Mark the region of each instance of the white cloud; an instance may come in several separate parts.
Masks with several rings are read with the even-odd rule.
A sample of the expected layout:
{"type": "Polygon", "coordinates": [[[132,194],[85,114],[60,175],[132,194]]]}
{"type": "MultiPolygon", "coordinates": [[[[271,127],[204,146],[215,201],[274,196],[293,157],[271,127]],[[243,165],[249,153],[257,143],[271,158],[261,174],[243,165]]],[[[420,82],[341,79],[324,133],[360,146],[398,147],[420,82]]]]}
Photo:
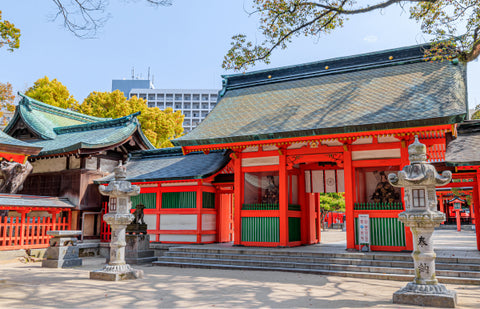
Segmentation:
{"type": "Polygon", "coordinates": [[[373,43],[377,42],[378,38],[377,36],[373,35],[368,35],[364,37],[363,40],[369,43],[373,43]]]}

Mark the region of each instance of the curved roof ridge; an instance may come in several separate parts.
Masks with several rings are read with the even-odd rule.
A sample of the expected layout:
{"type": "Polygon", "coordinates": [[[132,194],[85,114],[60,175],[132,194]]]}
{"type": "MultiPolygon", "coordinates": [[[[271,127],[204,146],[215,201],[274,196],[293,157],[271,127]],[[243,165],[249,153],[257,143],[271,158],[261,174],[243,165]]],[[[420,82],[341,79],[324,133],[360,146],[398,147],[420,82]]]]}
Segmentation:
{"type": "Polygon", "coordinates": [[[88,131],[93,130],[113,127],[120,126],[134,122],[138,123],[137,117],[142,112],[137,112],[132,114],[122,117],[114,119],[110,119],[89,123],[77,125],[65,126],[61,127],[57,127],[53,129],[56,134],[62,134],[75,132],[88,131]]]}
{"type": "Polygon", "coordinates": [[[72,119],[79,121],[94,122],[102,121],[112,119],[110,118],[106,118],[98,117],[87,115],[77,112],[62,108],[51,105],[37,100],[27,96],[19,91],[18,93],[23,99],[19,103],[19,105],[24,105],[30,112],[33,107],[38,110],[54,114],[72,119]]]}

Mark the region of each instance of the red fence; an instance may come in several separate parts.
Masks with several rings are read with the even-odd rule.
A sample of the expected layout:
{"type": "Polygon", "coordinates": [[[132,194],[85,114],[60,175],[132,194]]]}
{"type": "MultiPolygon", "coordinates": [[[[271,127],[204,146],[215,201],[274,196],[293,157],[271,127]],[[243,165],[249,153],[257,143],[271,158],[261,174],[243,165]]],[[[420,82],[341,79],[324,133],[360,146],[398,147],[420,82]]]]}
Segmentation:
{"type": "Polygon", "coordinates": [[[70,228],[70,225],[67,217],[53,219],[50,217],[25,217],[22,221],[22,217],[14,217],[0,216],[0,250],[11,250],[20,249],[41,248],[48,247],[51,236],[47,235],[47,231],[54,230],[66,230],[70,228]]]}
{"type": "Polygon", "coordinates": [[[344,222],[345,213],[343,212],[327,212],[324,217],[323,220],[327,225],[327,228],[332,228],[333,226],[333,224],[343,224],[344,222]]]}
{"type": "Polygon", "coordinates": [[[104,202],[102,208],[101,224],[100,233],[100,238],[101,242],[110,242],[111,238],[111,229],[109,225],[103,220],[103,215],[107,212],[108,206],[108,202],[104,202]]]}

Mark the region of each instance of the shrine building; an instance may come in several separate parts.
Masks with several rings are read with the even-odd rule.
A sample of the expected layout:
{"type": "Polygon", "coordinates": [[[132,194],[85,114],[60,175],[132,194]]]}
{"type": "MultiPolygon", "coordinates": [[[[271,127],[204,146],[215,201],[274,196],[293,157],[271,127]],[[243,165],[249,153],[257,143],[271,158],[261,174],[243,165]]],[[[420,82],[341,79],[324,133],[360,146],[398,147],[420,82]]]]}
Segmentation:
{"type": "Polygon", "coordinates": [[[408,147],[416,135],[428,148],[428,161],[446,169],[445,154],[447,144],[457,137],[457,125],[465,120],[467,115],[466,65],[456,61],[434,61],[424,58],[424,49],[429,46],[413,46],[274,69],[224,76],[224,81],[217,106],[195,130],[173,141],[186,154],[201,152],[208,156],[214,151],[229,150],[234,174],[234,245],[283,247],[318,243],[321,237],[320,224],[319,194],[325,192],[345,192],[347,239],[347,249],[359,248],[357,222],[359,214],[368,214],[371,228],[371,249],[393,251],[412,250],[411,232],[398,219],[398,214],[404,210],[403,192],[389,185],[386,176],[408,165],[408,147]]]}

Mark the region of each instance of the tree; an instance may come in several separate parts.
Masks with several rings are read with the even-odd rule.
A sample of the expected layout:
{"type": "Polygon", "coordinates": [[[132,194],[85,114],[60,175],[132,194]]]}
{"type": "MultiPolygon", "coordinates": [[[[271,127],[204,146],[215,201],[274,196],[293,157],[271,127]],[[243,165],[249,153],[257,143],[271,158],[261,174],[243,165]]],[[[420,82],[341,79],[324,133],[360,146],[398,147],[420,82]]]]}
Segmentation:
{"type": "Polygon", "coordinates": [[[476,111],[472,114],[471,119],[480,119],[480,105],[476,105],[475,110],[476,111]]]}
{"type": "Polygon", "coordinates": [[[138,118],[144,132],[146,136],[154,146],[160,148],[173,146],[170,140],[180,136],[183,132],[183,123],[184,115],[179,111],[174,112],[170,107],[163,111],[158,108],[149,108],[145,100],[135,96],[128,100],[121,91],[116,90],[112,92],[92,92],[76,110],[79,112],[98,117],[119,118],[140,111],[141,113],[138,118]]]}
{"type": "MultiPolygon", "coordinates": [[[[110,16],[106,12],[108,4],[108,0],[52,0],[57,7],[57,11],[53,19],[53,20],[60,19],[63,21],[64,27],[74,34],[75,36],[83,38],[94,38],[98,30],[103,27],[103,26],[110,16]]],[[[143,0],[152,6],[166,6],[171,5],[171,0],[143,0]]]]}
{"type": "Polygon", "coordinates": [[[7,50],[12,51],[19,48],[20,44],[20,30],[15,27],[13,23],[8,22],[10,21],[3,20],[2,22],[2,12],[0,9],[0,48],[6,45],[8,46],[7,50]]]}
{"type": "Polygon", "coordinates": [[[368,1],[339,0],[253,0],[253,14],[260,14],[260,30],[264,36],[264,40],[258,44],[251,43],[244,34],[239,34],[232,37],[231,48],[225,56],[222,67],[226,69],[243,70],[259,62],[269,63],[272,52],[276,49],[285,49],[292,41],[294,37],[303,36],[321,37],[343,26],[350,16],[376,11],[396,5],[401,6],[403,10],[409,4],[410,18],[420,23],[422,32],[432,37],[432,47],[425,51],[425,55],[432,60],[450,60],[454,57],[465,63],[477,58],[480,53],[480,0],[384,0],[368,1]]]}
{"type": "MultiPolygon", "coordinates": [[[[12,85],[9,83],[1,83],[0,81],[0,117],[2,117],[4,113],[5,110],[12,112],[15,110],[14,99],[15,99],[15,95],[13,94],[12,85]]],[[[3,123],[4,126],[7,123],[3,123]]]]}
{"type": "Polygon", "coordinates": [[[42,102],[48,104],[62,108],[75,110],[77,108],[78,102],[69,92],[66,86],[65,86],[60,82],[56,79],[51,80],[46,76],[39,79],[35,82],[33,86],[28,89],[25,93],[25,95],[42,102]]]}
{"type": "Polygon", "coordinates": [[[324,218],[327,212],[336,211],[345,211],[345,204],[344,193],[338,193],[332,192],[334,193],[320,193],[319,195],[320,213],[321,211],[320,218],[321,222],[323,223],[324,218]]]}

